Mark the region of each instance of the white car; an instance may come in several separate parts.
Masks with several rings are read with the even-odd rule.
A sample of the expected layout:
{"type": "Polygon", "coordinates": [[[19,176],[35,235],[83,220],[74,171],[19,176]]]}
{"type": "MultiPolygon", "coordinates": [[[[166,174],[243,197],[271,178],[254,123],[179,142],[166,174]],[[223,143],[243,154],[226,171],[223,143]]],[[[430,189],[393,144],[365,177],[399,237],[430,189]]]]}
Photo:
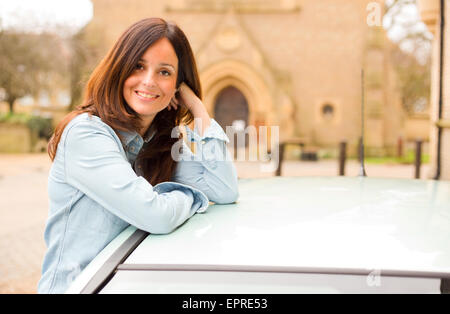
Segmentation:
{"type": "Polygon", "coordinates": [[[125,230],[102,251],[83,271],[69,288],[68,293],[174,293],[213,294],[268,293],[433,293],[448,292],[450,275],[450,182],[428,180],[388,179],[365,177],[273,177],[261,179],[245,179],[239,181],[240,197],[236,204],[210,206],[206,213],[195,215],[171,234],[163,235],[148,234],[131,226],[125,230]]]}

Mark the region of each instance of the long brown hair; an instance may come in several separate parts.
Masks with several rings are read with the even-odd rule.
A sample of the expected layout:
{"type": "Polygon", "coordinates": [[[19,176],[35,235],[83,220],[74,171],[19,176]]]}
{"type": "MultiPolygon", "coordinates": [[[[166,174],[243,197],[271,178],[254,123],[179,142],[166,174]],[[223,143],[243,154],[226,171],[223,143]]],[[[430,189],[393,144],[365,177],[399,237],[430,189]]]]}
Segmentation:
{"type": "MultiPolygon", "coordinates": [[[[48,153],[52,161],[54,160],[59,142],[64,129],[73,118],[82,113],[86,113],[100,117],[102,121],[110,126],[119,135],[118,131],[140,131],[141,120],[137,113],[127,104],[123,96],[123,86],[125,81],[133,72],[140,58],[151,45],[162,38],[167,38],[172,45],[178,58],[177,88],[182,82],[187,84],[201,100],[201,86],[193,53],[189,43],[183,31],[175,24],[159,18],[148,18],[135,23],[126,30],[92,73],[86,86],[82,104],[64,118],[57,126],[48,146],[48,153]]],[[[188,124],[193,120],[192,114],[185,107],[179,106],[177,110],[162,110],[155,117],[151,126],[156,132],[149,144],[139,154],[138,158],[143,168],[144,177],[153,185],[170,180],[175,169],[176,163],[171,156],[171,147],[179,139],[171,137],[172,129],[181,123],[188,124]]]]}

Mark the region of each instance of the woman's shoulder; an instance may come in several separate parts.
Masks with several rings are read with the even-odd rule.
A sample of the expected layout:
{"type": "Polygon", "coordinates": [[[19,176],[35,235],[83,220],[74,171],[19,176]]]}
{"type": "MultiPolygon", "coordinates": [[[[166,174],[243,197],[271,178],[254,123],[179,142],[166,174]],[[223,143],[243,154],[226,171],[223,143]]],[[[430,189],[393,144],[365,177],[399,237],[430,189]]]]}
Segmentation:
{"type": "Polygon", "coordinates": [[[66,139],[68,136],[73,135],[80,133],[85,133],[83,134],[90,133],[95,134],[100,132],[104,134],[108,134],[115,138],[117,137],[113,129],[107,124],[102,121],[100,117],[94,115],[90,115],[87,113],[83,113],[78,115],[69,122],[65,128],[61,139],[66,139]]]}
{"type": "Polygon", "coordinates": [[[83,122],[88,124],[97,125],[108,125],[102,121],[99,117],[94,115],[90,115],[90,114],[85,112],[80,114],[75,117],[69,122],[67,126],[69,127],[83,122]]]}
{"type": "Polygon", "coordinates": [[[55,160],[60,160],[66,162],[67,158],[67,152],[69,152],[68,157],[73,159],[76,156],[85,156],[93,153],[97,154],[101,150],[106,150],[109,152],[117,150],[123,152],[123,148],[119,137],[112,128],[98,117],[87,113],[82,113],[73,118],[66,126],[64,129],[59,142],[55,160]]]}

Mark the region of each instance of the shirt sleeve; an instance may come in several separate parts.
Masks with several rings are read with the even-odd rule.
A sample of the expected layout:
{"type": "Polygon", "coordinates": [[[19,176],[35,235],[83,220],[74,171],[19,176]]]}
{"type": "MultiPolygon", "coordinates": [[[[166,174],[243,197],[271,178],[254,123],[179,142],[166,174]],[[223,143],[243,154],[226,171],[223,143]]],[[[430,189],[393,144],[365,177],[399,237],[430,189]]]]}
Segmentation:
{"type": "Polygon", "coordinates": [[[181,153],[178,157],[178,162],[173,180],[174,181],[192,186],[205,193],[210,200],[218,204],[225,204],[235,202],[239,195],[238,190],[237,173],[231,157],[225,144],[230,141],[220,126],[214,119],[211,119],[211,123],[202,136],[186,127],[187,140],[195,146],[194,152],[189,148],[183,140],[178,141],[182,146],[181,153]]]}
{"type": "Polygon", "coordinates": [[[65,173],[67,182],[75,187],[115,215],[142,230],[152,233],[168,233],[172,231],[198,211],[205,211],[208,206],[208,200],[204,193],[194,188],[173,182],[166,182],[153,186],[142,177],[138,177],[132,169],[125,157],[119,139],[110,132],[114,132],[101,125],[89,122],[80,122],[73,125],[68,131],[64,144],[65,173]]]}

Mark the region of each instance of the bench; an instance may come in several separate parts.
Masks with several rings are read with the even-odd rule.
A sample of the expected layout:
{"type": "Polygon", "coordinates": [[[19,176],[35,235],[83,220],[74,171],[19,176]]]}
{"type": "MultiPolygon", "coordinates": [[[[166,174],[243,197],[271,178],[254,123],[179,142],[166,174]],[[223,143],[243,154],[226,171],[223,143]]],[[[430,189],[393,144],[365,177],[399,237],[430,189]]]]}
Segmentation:
{"type": "Polygon", "coordinates": [[[301,155],[300,159],[303,161],[317,161],[318,159],[318,154],[319,148],[317,147],[306,146],[302,148],[301,155]]]}

